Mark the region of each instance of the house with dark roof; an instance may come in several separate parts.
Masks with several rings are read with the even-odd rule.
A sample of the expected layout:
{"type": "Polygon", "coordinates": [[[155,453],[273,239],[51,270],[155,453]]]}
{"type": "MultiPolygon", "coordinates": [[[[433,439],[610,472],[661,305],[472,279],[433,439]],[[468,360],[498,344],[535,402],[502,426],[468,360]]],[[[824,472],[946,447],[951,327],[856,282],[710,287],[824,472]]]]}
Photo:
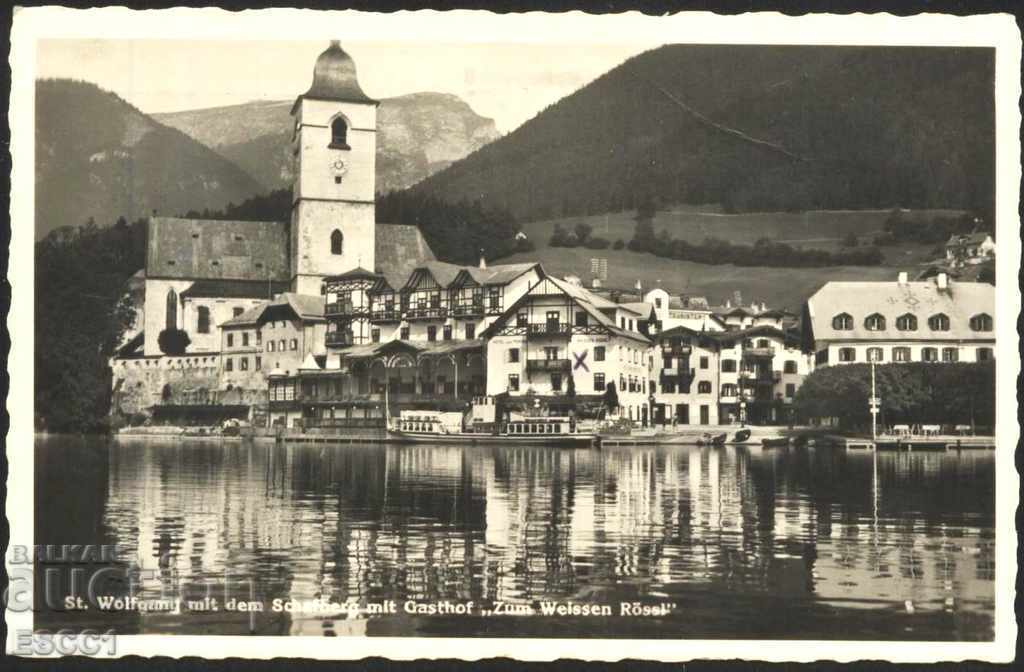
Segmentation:
{"type": "Polygon", "coordinates": [[[931,362],[984,361],[994,358],[995,332],[995,287],[987,283],[952,281],[944,272],[926,281],[909,281],[906,273],[901,273],[895,282],[829,282],[808,299],[804,306],[802,321],[804,348],[814,352],[817,366],[875,361],[882,362],[931,362]]]}
{"type": "Polygon", "coordinates": [[[970,264],[978,264],[995,255],[995,244],[991,234],[983,232],[975,232],[970,234],[953,234],[945,245],[946,260],[953,265],[970,264]]]}

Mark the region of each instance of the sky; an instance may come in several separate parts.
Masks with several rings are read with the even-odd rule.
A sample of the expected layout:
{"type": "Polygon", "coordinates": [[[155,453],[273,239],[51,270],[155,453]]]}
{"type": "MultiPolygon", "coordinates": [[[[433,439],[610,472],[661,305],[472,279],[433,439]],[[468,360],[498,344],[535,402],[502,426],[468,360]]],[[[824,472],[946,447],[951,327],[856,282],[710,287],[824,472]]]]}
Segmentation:
{"type": "MultiPolygon", "coordinates": [[[[325,41],[256,41],[132,40],[124,39],[78,40],[40,40],[37,55],[37,76],[73,78],[88,81],[115,93],[144,112],[151,113],[204,108],[262,100],[292,99],[310,86],[315,58],[327,45],[325,41]]],[[[477,114],[494,119],[499,132],[507,133],[551,105],[636,54],[657,47],[657,43],[570,45],[492,43],[486,44],[410,42],[396,43],[347,41],[341,45],[355,59],[362,88],[372,97],[382,98],[423,91],[453,93],[467,102],[477,114]]]]}

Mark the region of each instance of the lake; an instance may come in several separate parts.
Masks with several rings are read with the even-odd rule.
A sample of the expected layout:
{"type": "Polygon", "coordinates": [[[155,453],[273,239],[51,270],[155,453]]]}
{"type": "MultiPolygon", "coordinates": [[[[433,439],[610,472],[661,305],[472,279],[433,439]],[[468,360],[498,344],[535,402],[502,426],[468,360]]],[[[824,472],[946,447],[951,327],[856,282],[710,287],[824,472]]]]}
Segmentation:
{"type": "Polygon", "coordinates": [[[47,610],[36,615],[38,626],[115,627],[119,633],[553,637],[881,639],[890,640],[992,640],[994,612],[994,455],[991,451],[880,453],[823,449],[665,446],[568,450],[529,447],[345,446],[48,436],[36,440],[36,544],[116,544],[124,581],[110,580],[95,591],[102,596],[134,594],[140,601],[183,598],[174,608],[129,609],[47,610]]]}

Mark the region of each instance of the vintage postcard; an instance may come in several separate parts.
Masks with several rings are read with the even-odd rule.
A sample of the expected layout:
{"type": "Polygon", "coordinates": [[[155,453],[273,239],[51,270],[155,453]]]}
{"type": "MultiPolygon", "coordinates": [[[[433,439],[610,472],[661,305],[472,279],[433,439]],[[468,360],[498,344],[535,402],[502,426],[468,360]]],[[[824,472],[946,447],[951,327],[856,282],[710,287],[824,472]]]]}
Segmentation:
{"type": "Polygon", "coordinates": [[[7,652],[22,656],[202,655],[207,657],[621,659],[1007,661],[1013,658],[1017,416],[1021,39],[1012,17],[566,14],[418,13],[88,9],[16,9],[11,50],[12,201],[8,521],[7,652]]]}

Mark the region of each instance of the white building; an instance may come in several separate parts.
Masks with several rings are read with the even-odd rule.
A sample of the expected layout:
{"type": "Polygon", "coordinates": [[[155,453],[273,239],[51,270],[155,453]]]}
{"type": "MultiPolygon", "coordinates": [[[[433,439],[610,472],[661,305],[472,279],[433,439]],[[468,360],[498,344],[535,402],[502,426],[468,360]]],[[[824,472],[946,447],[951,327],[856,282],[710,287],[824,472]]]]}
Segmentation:
{"type": "Polygon", "coordinates": [[[583,288],[548,275],[535,285],[482,333],[486,341],[487,393],[555,409],[582,404],[597,410],[608,387],[615,385],[621,416],[644,423],[649,422],[649,379],[652,362],[650,338],[640,330],[647,322],[634,310],[603,298],[583,288]]]}
{"type": "Polygon", "coordinates": [[[909,282],[906,273],[901,273],[896,282],[828,282],[805,303],[803,321],[805,348],[814,351],[816,366],[872,361],[887,362],[968,362],[989,360],[994,357],[995,331],[995,287],[986,283],[949,281],[947,274],[940,274],[932,280],[909,282]]]}

